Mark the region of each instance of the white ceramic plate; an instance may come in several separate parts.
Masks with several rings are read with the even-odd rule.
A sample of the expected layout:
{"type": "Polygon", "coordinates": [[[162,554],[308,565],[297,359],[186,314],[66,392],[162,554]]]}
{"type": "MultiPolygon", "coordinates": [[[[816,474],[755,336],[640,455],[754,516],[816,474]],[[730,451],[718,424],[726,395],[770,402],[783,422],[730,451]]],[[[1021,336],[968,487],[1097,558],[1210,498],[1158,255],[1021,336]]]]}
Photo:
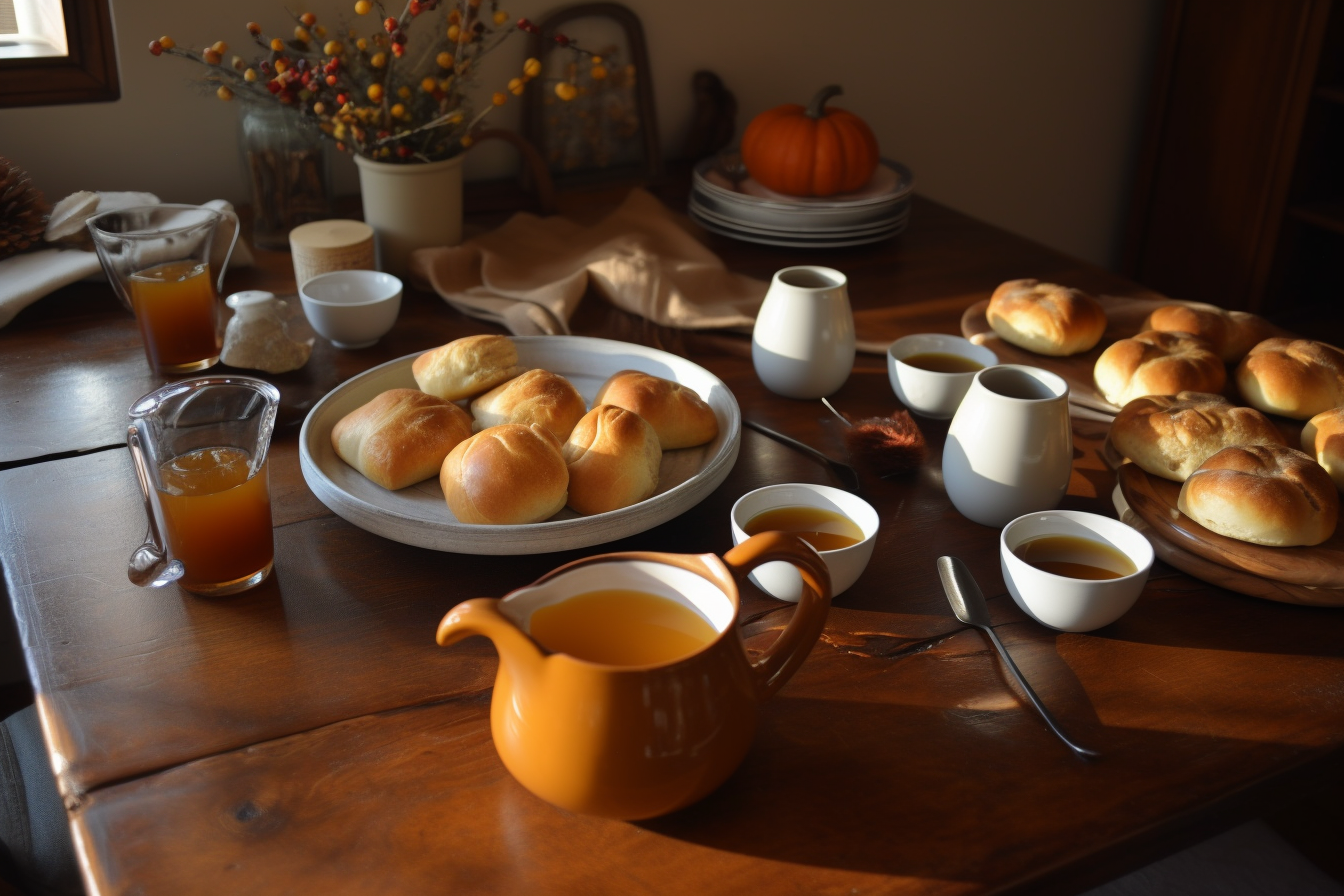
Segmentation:
{"type": "Polygon", "coordinates": [[[552,552],[602,544],[652,528],[677,516],[699,503],[727,477],[737,458],[740,445],[741,414],[735,398],[723,382],[703,368],[680,357],[644,346],[596,338],[564,336],[513,337],[524,366],[544,368],[569,378],[590,406],[598,388],[610,375],[624,369],[636,369],[681,383],[697,392],[715,410],[720,434],[708,445],[664,453],[658,491],[646,501],[620,510],[584,517],[567,508],[548,521],[528,525],[486,526],[460,523],[447,508],[437,477],[395,492],[377,486],[337,457],[329,436],[336,422],[383,391],[394,388],[417,388],[410,367],[418,353],[383,364],[345,382],[319,401],[304,421],[300,437],[300,460],[304,478],[317,497],[332,511],[360,528],[405,544],[457,553],[505,555],[552,552]]]}
{"type": "Polygon", "coordinates": [[[803,233],[792,236],[780,235],[765,235],[718,223],[700,214],[692,207],[688,211],[689,216],[707,230],[729,237],[749,242],[780,247],[807,248],[845,247],[863,245],[885,240],[897,235],[905,229],[909,216],[900,218],[893,226],[878,233],[862,236],[847,236],[834,238],[809,237],[803,233]]]}
{"type": "Polygon", "coordinates": [[[827,225],[812,225],[805,222],[781,218],[778,225],[765,225],[722,211],[718,211],[711,205],[704,203],[699,195],[692,194],[688,202],[688,208],[700,217],[729,228],[766,236],[776,236],[786,239],[806,238],[837,239],[847,239],[872,235],[890,231],[900,225],[909,213],[910,205],[906,203],[893,208],[892,213],[870,223],[841,226],[827,225]]]}
{"type": "Polygon", "coordinates": [[[855,209],[866,204],[881,203],[910,193],[913,187],[913,175],[907,167],[899,163],[883,159],[869,182],[858,190],[826,197],[804,197],[790,196],[770,190],[749,177],[735,186],[716,167],[716,159],[710,158],[698,163],[693,170],[693,186],[726,200],[761,207],[816,210],[829,209],[855,209]]]}

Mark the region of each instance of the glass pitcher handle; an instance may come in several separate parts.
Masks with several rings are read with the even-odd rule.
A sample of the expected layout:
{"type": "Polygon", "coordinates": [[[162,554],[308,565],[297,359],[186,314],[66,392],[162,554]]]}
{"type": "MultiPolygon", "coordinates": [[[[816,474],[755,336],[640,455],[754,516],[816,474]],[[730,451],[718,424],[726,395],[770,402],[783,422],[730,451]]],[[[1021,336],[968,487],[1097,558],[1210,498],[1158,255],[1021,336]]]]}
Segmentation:
{"type": "Polygon", "coordinates": [[[139,586],[158,587],[181,578],[185,571],[182,563],[178,560],[168,558],[166,546],[158,527],[150,494],[151,484],[145,458],[136,426],[129,426],[127,437],[127,443],[143,499],[147,522],[147,531],[144,543],[134,550],[128,562],[128,577],[132,583],[139,586]]]}
{"type": "Polygon", "coordinates": [[[217,285],[217,291],[222,295],[224,291],[223,284],[228,265],[239,238],[241,228],[239,219],[236,213],[230,209],[214,209],[219,214],[233,220],[233,235],[229,247],[219,271],[217,285]]]}

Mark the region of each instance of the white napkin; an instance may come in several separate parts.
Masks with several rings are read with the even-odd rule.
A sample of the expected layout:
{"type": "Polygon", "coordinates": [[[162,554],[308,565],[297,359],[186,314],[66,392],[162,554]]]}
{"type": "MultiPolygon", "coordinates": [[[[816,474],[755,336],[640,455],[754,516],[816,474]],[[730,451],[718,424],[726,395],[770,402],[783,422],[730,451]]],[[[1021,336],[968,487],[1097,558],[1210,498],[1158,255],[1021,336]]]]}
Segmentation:
{"type": "MultiPolygon", "coordinates": [[[[20,311],[39,299],[85,277],[103,277],[101,265],[95,252],[87,249],[55,247],[22,253],[0,261],[0,327],[7,325],[20,311]]],[[[130,196],[136,197],[134,204],[155,204],[160,200],[150,194],[102,193],[96,211],[106,211],[125,206],[130,196]]],[[[212,267],[218,270],[223,261],[233,229],[233,220],[226,218],[215,241],[211,259],[212,267]]],[[[251,251],[240,237],[229,262],[229,266],[249,266],[255,263],[251,251]]],[[[232,205],[224,200],[213,200],[203,204],[207,208],[232,211],[232,205]]]]}

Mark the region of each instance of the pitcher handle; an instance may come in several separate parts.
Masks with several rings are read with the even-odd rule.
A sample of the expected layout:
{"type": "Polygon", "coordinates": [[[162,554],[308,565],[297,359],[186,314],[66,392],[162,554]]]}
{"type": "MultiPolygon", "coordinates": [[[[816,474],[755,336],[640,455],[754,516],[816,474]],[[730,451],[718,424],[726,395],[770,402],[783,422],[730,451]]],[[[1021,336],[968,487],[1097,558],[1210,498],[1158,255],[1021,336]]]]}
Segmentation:
{"type": "Polygon", "coordinates": [[[756,673],[759,694],[762,699],[772,696],[792,675],[803,662],[821,634],[829,610],[831,595],[831,580],[826,564],[811,546],[796,535],[780,532],[764,532],[751,537],[723,555],[723,560],[739,579],[743,579],[758,566],[771,561],[786,561],[798,568],[804,584],[801,598],[789,623],[774,642],[751,666],[756,673]]]}
{"type": "Polygon", "coordinates": [[[217,291],[222,295],[224,291],[224,279],[228,265],[240,234],[241,228],[239,219],[236,213],[230,209],[219,208],[213,210],[222,215],[231,218],[233,222],[233,236],[223,262],[220,267],[217,284],[217,291]]]}

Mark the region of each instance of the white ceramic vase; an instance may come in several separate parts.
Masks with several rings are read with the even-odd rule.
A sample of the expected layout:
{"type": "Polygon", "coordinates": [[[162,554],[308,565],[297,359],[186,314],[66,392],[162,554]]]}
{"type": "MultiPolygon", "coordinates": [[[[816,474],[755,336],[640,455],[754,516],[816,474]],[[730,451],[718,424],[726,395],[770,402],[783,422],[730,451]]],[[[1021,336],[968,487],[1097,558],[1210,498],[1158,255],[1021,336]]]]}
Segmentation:
{"type": "Polygon", "coordinates": [[[375,231],[382,270],[404,278],[407,271],[410,253],[417,248],[458,245],[462,237],[462,154],[452,158],[436,162],[395,164],[354,156],[359,172],[364,219],[375,231]]]}
{"type": "Polygon", "coordinates": [[[844,384],[853,368],[855,356],[855,331],[845,275],[834,269],[815,266],[798,266],[782,269],[775,274],[759,312],[753,329],[752,360],[759,379],[773,392],[790,398],[815,399],[832,394],[844,384]]]}
{"type": "Polygon", "coordinates": [[[1068,385],[1059,375],[1033,367],[1018,365],[1000,365],[979,371],[953,416],[944,447],[942,472],[946,491],[958,511],[979,524],[1000,528],[1021,515],[1055,508],[1066,493],[1072,470],[1073,449],[1068,404],[1068,385]]]}

